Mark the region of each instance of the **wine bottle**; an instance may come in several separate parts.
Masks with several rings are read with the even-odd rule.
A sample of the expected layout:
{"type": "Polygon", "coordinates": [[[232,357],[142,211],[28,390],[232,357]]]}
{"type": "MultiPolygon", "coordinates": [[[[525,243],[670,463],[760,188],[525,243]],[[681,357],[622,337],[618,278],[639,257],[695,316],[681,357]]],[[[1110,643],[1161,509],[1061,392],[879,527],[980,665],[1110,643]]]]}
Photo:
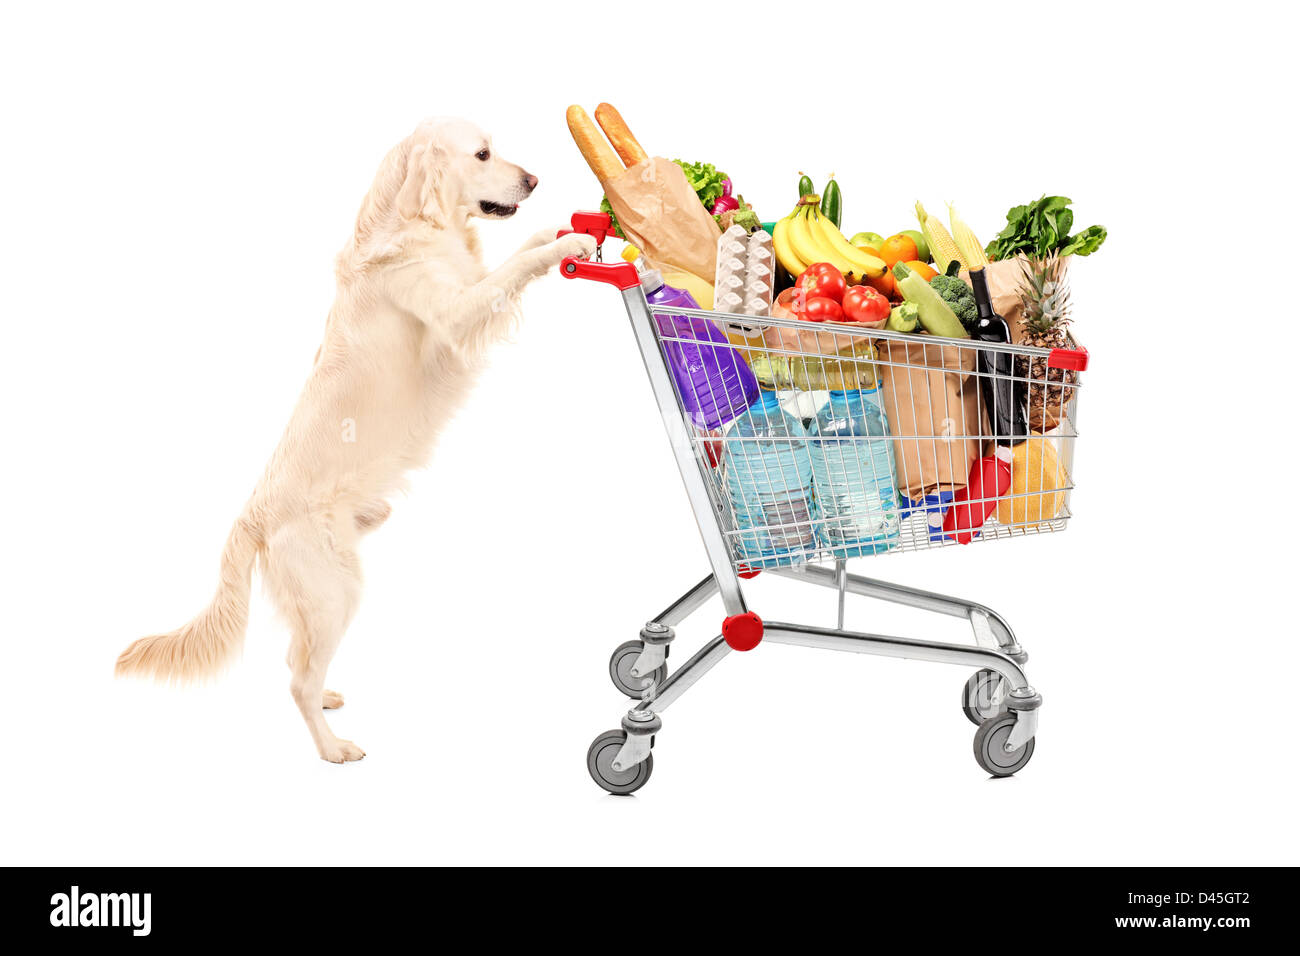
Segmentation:
{"type": "MultiPolygon", "coordinates": [[[[995,444],[1005,447],[1017,444],[1029,435],[1024,408],[1020,399],[1022,390],[1013,378],[1014,354],[1007,351],[979,350],[977,360],[982,397],[987,410],[995,444]]],[[[1004,318],[993,311],[984,269],[970,271],[970,276],[978,310],[976,327],[973,337],[978,341],[1001,344],[1010,344],[1010,329],[1004,318]]]]}

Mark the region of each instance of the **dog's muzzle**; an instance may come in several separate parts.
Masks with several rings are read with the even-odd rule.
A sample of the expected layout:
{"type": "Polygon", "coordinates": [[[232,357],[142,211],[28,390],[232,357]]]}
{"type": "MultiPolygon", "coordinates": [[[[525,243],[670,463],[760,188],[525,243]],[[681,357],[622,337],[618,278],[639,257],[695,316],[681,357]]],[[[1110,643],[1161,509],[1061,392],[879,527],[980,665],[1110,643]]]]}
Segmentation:
{"type": "Polygon", "coordinates": [[[518,204],[505,204],[488,201],[480,201],[479,205],[482,212],[486,215],[501,218],[507,218],[514,215],[518,209],[518,204]]]}

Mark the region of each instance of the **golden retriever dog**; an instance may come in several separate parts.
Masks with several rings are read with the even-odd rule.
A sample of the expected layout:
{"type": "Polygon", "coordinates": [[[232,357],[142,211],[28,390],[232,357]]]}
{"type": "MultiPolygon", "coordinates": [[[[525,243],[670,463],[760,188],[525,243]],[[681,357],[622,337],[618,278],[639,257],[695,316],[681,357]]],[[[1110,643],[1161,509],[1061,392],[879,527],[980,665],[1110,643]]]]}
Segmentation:
{"type": "Polygon", "coordinates": [[[385,521],[405,471],[425,464],[443,424],[465,400],[491,346],[509,330],[517,315],[521,290],[570,255],[589,256],[595,241],[584,235],[557,237],[555,227],[536,234],[502,266],[490,272],[484,265],[473,219],[508,219],[537,185],[537,177],[495,155],[489,138],[467,121],[430,119],[389,152],[361,206],[353,235],[336,260],[337,294],[312,371],[285,432],[262,477],[232,529],[221,557],[218,589],[209,606],[177,631],[136,640],[117,658],[116,673],[184,681],[217,673],[240,651],[247,623],[251,572],[258,559],[269,594],[292,630],[290,650],[291,690],[322,759],[336,763],[362,759],[364,750],[332,733],[321,710],[342,706],[343,696],[324,688],[327,669],[357,606],[362,585],[356,548],[361,537],[385,521]]]}

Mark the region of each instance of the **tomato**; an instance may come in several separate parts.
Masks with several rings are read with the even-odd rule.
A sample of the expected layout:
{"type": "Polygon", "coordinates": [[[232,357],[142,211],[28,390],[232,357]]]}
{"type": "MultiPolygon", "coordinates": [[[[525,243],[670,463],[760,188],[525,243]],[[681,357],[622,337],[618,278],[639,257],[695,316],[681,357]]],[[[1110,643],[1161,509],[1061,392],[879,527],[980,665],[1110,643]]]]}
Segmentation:
{"type": "Polygon", "coordinates": [[[846,287],[844,276],[834,264],[822,262],[812,265],[800,275],[795,286],[804,291],[810,297],[820,296],[829,298],[837,302],[842,300],[846,287]]]}
{"type": "Polygon", "coordinates": [[[885,296],[870,286],[858,285],[848,290],[843,298],[842,307],[847,322],[875,323],[886,319],[890,313],[890,305],[885,296]]]}
{"type": "MultiPolygon", "coordinates": [[[[822,322],[829,321],[838,322],[843,321],[844,315],[841,305],[829,297],[821,296],[813,296],[806,299],[801,309],[796,310],[797,318],[812,322],[822,322]]],[[[796,296],[796,305],[798,301],[796,296]]]]}

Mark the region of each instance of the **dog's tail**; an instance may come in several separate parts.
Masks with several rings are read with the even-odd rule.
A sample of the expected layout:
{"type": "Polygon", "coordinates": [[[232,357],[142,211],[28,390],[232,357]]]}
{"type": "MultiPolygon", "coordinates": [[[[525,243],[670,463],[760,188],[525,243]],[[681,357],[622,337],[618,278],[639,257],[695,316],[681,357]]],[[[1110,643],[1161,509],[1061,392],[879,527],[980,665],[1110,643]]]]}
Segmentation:
{"type": "Polygon", "coordinates": [[[115,674],[149,676],[162,681],[188,681],[219,673],[241,649],[247,624],[252,567],[263,542],[262,530],[246,510],[232,528],[221,558],[218,589],[209,606],[195,618],[176,631],[137,639],[116,659],[115,674]]]}

